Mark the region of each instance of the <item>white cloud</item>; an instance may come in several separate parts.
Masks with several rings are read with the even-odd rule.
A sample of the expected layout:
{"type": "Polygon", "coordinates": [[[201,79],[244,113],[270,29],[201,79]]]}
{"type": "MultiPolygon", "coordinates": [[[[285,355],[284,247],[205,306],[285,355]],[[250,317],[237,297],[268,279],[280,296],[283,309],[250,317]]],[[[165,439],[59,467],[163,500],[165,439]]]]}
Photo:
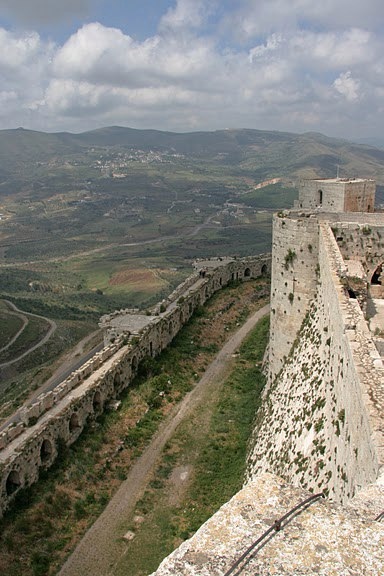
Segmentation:
{"type": "Polygon", "coordinates": [[[356,28],[351,28],[340,33],[330,32],[324,33],[304,32],[300,32],[292,38],[291,43],[294,49],[301,52],[311,59],[314,59],[329,69],[348,66],[365,64],[373,61],[376,50],[376,42],[374,36],[368,31],[356,28]]]}
{"type": "Polygon", "coordinates": [[[37,108],[36,103],[41,101],[44,97],[44,91],[49,79],[51,58],[55,50],[54,44],[50,42],[42,42],[38,34],[34,32],[18,34],[9,32],[0,28],[0,70],[1,98],[0,125],[8,126],[10,121],[18,125],[30,120],[30,111],[37,108]]]}
{"type": "Polygon", "coordinates": [[[161,19],[159,25],[159,30],[164,33],[175,32],[180,32],[185,33],[185,30],[196,29],[202,25],[205,19],[210,12],[209,5],[206,0],[177,0],[175,6],[168,9],[166,13],[161,19]]]}
{"type": "Polygon", "coordinates": [[[56,54],[53,65],[53,69],[56,77],[89,82],[96,85],[138,87],[157,87],[183,83],[189,87],[199,80],[200,89],[204,90],[203,77],[207,81],[212,71],[213,63],[217,57],[213,51],[210,42],[197,39],[190,43],[180,42],[173,38],[165,39],[157,35],[142,42],[137,42],[117,29],[105,27],[98,23],[93,23],[84,26],[74,34],[56,54]]]}
{"type": "Polygon", "coordinates": [[[347,71],[348,72],[343,73],[335,80],[333,85],[338,93],[345,97],[346,101],[353,102],[359,100],[360,94],[360,82],[352,77],[351,72],[347,71]]]}
{"type": "MultiPolygon", "coordinates": [[[[380,130],[384,86],[383,59],[383,38],[372,28],[367,28],[375,0],[366,0],[366,15],[355,0],[349,2],[348,26],[339,17],[338,27],[331,25],[328,30],[321,29],[331,18],[331,3],[326,0],[318,5],[308,0],[238,1],[231,14],[233,31],[240,33],[247,25],[247,42],[245,46],[230,42],[232,37],[223,35],[222,20],[212,29],[213,7],[223,7],[215,0],[178,0],[159,22],[158,33],[140,41],[117,28],[112,28],[96,22],[82,26],[59,46],[45,41],[36,33],[12,33],[0,28],[0,127],[23,125],[33,128],[82,130],[105,124],[118,124],[174,130],[213,129],[227,126],[265,128],[297,131],[314,130],[345,135],[352,132],[351,118],[356,117],[355,129],[366,121],[366,133],[380,130]],[[361,26],[355,19],[362,16],[361,26]],[[310,29],[309,22],[319,25],[310,29]],[[268,25],[261,33],[263,22],[268,25]],[[371,110],[377,110],[375,120],[371,110]],[[266,34],[269,24],[272,33],[266,34]],[[272,16],[272,8],[279,11],[272,16]],[[297,21],[299,12],[303,22],[297,21]]],[[[335,8],[336,15],[346,3],[340,0],[335,8]]]]}
{"type": "Polygon", "coordinates": [[[264,44],[258,45],[250,49],[249,54],[249,58],[251,63],[258,58],[265,58],[268,54],[272,54],[277,52],[281,47],[284,41],[282,34],[272,34],[267,40],[264,44]]]}
{"type": "Polygon", "coordinates": [[[224,22],[226,29],[239,40],[247,40],[256,37],[263,37],[277,31],[282,31],[286,32],[297,29],[321,28],[331,30],[337,30],[356,27],[380,30],[384,23],[384,12],[381,0],[367,0],[363,2],[356,0],[239,0],[230,12],[225,15],[224,22]]]}

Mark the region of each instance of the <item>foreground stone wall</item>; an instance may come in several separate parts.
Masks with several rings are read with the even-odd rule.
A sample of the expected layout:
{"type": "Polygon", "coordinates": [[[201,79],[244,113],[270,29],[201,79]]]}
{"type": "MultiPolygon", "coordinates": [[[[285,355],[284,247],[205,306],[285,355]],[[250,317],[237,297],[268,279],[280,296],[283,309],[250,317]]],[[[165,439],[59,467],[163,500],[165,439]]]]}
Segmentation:
{"type": "Polygon", "coordinates": [[[262,255],[257,257],[235,260],[211,262],[203,274],[194,275],[194,281],[184,283],[184,292],[176,291],[178,300],[169,301],[167,309],[153,318],[145,328],[133,337],[123,334],[118,342],[105,349],[52,392],[43,395],[34,406],[26,409],[25,421],[12,427],[2,435],[2,448],[0,452],[0,513],[3,514],[21,488],[27,487],[37,481],[40,471],[50,467],[56,459],[61,444],[69,445],[76,441],[88,422],[93,419],[100,413],[128,387],[136,374],[140,361],[147,356],[155,356],[165,349],[198,307],[202,305],[218,290],[233,280],[244,280],[270,273],[270,255],[262,255]]]}
{"type": "MultiPolygon", "coordinates": [[[[346,508],[333,505],[323,499],[319,500],[294,517],[290,523],[283,523],[280,530],[272,532],[232,573],[243,576],[290,576],[320,574],[329,576],[360,575],[381,576],[384,572],[384,524],[374,520],[382,510],[384,503],[384,483],[382,482],[370,487],[346,508]]],[[[241,490],[198,530],[192,538],[184,542],[179,548],[163,561],[153,576],[223,576],[249,547],[273,526],[274,522],[310,495],[306,490],[293,487],[280,478],[269,474],[262,474],[241,490]]]]}
{"type": "MultiPolygon", "coordinates": [[[[275,368],[261,410],[258,415],[248,463],[248,481],[264,470],[284,476],[292,483],[314,490],[323,490],[338,502],[345,502],[362,487],[377,479],[380,467],[384,465],[384,424],[382,416],[384,408],[384,371],[382,362],[357,299],[351,297],[345,285],[348,280],[348,270],[330,227],[324,220],[319,225],[317,263],[317,286],[315,295],[280,372],[275,368]]],[[[271,337],[272,361],[280,348],[273,349],[277,338],[271,337]]],[[[271,323],[271,330],[280,330],[279,322],[271,323]]],[[[288,312],[283,317],[282,324],[287,323],[288,312]]],[[[274,271],[272,277],[272,291],[275,285],[274,271]]],[[[275,302],[272,295],[271,309],[275,302]]],[[[364,251],[359,241],[362,256],[364,251]]]]}

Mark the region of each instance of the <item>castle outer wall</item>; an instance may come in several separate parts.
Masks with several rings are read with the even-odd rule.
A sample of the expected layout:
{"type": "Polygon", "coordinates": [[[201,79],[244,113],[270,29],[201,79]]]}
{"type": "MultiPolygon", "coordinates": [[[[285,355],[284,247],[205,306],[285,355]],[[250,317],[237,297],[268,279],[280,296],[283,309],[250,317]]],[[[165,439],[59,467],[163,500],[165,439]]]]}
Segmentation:
{"type": "Polygon", "coordinates": [[[295,211],[280,213],[274,217],[271,294],[271,322],[269,352],[268,380],[261,407],[257,414],[249,451],[245,486],[189,539],[163,561],[153,576],[210,576],[214,574],[287,574],[367,574],[381,576],[384,572],[384,537],[383,528],[384,492],[384,225],[383,214],[373,214],[375,185],[373,181],[354,179],[333,179],[302,182],[295,211]],[[333,500],[309,506],[303,514],[297,511],[311,494],[321,492],[333,500]],[[297,516],[291,521],[286,519],[293,510],[297,516]],[[299,491],[292,498],[286,493],[299,491]]]}
{"type": "Polygon", "coordinates": [[[57,457],[60,445],[70,445],[77,440],[87,424],[95,418],[129,386],[136,374],[141,360],[148,356],[155,356],[165,349],[196,310],[201,306],[217,291],[232,281],[240,281],[270,274],[270,255],[262,255],[245,259],[209,260],[206,267],[201,264],[199,272],[183,283],[163,305],[165,310],[150,318],[145,327],[135,334],[123,333],[113,342],[51,392],[41,395],[32,406],[22,411],[22,421],[6,429],[0,436],[0,514],[4,513],[20,490],[36,482],[41,471],[50,467],[57,457]]]}

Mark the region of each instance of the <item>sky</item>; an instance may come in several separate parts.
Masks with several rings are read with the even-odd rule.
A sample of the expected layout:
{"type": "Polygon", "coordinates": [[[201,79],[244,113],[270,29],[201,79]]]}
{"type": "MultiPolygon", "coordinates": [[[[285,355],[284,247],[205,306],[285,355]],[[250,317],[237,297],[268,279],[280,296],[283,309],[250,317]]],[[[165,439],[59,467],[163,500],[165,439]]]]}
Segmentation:
{"type": "Polygon", "coordinates": [[[35,130],[80,132],[106,126],[115,125],[182,132],[242,128],[285,131],[300,133],[311,131],[351,139],[383,136],[384,124],[384,0],[56,0],[0,0],[0,129],[22,127],[35,130]]]}

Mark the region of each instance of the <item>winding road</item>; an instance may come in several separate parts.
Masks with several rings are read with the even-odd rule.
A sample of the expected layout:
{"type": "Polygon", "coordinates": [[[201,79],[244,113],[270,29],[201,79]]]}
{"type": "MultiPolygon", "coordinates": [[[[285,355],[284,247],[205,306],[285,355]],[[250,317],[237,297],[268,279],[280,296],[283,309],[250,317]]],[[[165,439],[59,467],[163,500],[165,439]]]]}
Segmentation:
{"type": "MultiPolygon", "coordinates": [[[[22,321],[22,326],[7,344],[1,348],[0,349],[0,353],[7,350],[17,339],[21,334],[24,330],[28,323],[29,322],[27,316],[26,316],[22,313],[21,313],[14,311],[10,311],[8,309],[7,314],[10,315],[15,316],[21,319],[22,321]]],[[[11,302],[7,301],[5,301],[9,307],[10,306],[11,306],[13,310],[16,308],[11,302]]]]}
{"type": "MultiPolygon", "coordinates": [[[[14,312],[19,314],[27,319],[26,323],[18,333],[16,336],[19,337],[25,328],[28,323],[28,316],[33,317],[39,318],[45,320],[50,326],[48,331],[40,341],[28,349],[19,356],[8,361],[0,364],[0,368],[4,368],[13,364],[17,362],[25,357],[35,350],[42,346],[51,338],[55,331],[57,327],[56,322],[50,319],[37,314],[29,313],[20,310],[11,302],[7,300],[3,300],[14,312]]],[[[16,337],[12,340],[15,341],[16,337]]],[[[9,347],[10,343],[6,346],[9,347]]]]}

